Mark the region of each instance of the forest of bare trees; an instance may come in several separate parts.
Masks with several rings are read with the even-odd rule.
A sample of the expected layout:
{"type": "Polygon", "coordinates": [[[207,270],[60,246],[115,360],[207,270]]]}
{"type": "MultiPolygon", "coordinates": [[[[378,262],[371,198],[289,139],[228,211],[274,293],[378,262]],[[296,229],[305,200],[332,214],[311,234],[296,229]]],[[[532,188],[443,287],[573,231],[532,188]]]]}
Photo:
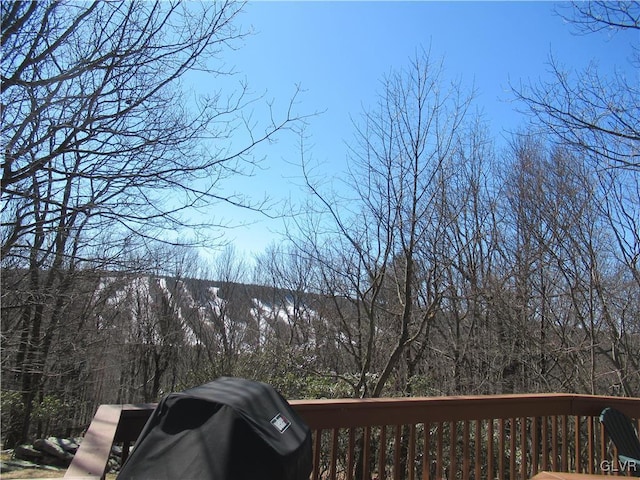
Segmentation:
{"type": "MultiPolygon", "coordinates": [[[[554,82],[514,87],[514,95],[531,117],[530,129],[514,134],[507,148],[499,150],[475,112],[473,92],[443,80],[441,63],[422,50],[385,78],[376,104],[355,118],[343,188],[336,190],[319,179],[294,94],[281,112],[271,111],[271,123],[246,130],[245,106],[258,103],[242,85],[231,95],[212,93],[192,112],[181,108],[180,78],[195,67],[215,78],[224,75],[215,60],[245,34],[233,26],[240,7],[234,3],[104,2],[85,3],[2,2],[2,441],[10,446],[36,435],[83,429],[99,403],[155,402],[166,393],[229,375],[268,381],[288,397],[362,397],[529,392],[569,392],[640,396],[640,97],[637,84],[591,71],[572,77],[553,62],[554,82]],[[285,237],[250,261],[227,246],[206,269],[196,247],[217,240],[196,238],[188,211],[222,202],[259,210],[248,198],[220,195],[219,185],[254,162],[251,149],[290,128],[301,132],[300,170],[309,197],[288,220],[285,237]],[[235,135],[247,141],[231,150],[227,140],[235,135]]],[[[640,30],[640,4],[633,2],[589,2],[562,11],[570,26],[586,34],[601,28],[640,30]]],[[[640,52],[635,50],[634,66],[640,67],[640,52]]]]}

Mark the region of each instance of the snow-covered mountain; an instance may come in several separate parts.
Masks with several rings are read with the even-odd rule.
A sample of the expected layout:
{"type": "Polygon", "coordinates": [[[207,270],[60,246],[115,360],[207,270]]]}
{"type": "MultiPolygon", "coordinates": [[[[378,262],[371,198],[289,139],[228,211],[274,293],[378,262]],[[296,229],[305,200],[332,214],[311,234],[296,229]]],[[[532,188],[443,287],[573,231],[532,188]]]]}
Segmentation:
{"type": "Polygon", "coordinates": [[[96,291],[94,301],[103,303],[106,307],[102,309],[100,322],[103,328],[117,328],[127,333],[125,341],[146,344],[180,343],[186,345],[207,345],[218,344],[222,347],[244,350],[259,348],[274,338],[286,338],[312,345],[317,341],[314,324],[321,319],[317,309],[319,297],[309,293],[285,291],[262,286],[191,279],[180,279],[164,277],[126,275],[128,276],[103,276],[96,291]]]}

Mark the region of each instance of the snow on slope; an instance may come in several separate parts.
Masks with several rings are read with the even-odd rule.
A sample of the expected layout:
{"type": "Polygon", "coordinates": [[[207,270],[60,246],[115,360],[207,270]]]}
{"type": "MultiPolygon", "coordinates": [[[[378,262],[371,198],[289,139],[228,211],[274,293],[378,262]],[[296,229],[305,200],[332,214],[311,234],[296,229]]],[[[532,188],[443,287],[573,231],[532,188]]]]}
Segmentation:
{"type": "MultiPolygon", "coordinates": [[[[111,311],[103,322],[108,327],[106,318],[118,319],[118,325],[129,338],[129,342],[155,344],[163,344],[176,341],[176,333],[180,331],[180,341],[187,345],[207,345],[225,335],[240,339],[244,342],[236,347],[245,350],[265,345],[269,337],[310,322],[319,315],[308,307],[302,308],[284,294],[277,303],[254,297],[225,299],[219,286],[203,281],[184,281],[163,277],[141,276],[104,276],[94,295],[102,299],[111,311]]],[[[315,344],[315,335],[306,335],[306,341],[315,344]]]]}

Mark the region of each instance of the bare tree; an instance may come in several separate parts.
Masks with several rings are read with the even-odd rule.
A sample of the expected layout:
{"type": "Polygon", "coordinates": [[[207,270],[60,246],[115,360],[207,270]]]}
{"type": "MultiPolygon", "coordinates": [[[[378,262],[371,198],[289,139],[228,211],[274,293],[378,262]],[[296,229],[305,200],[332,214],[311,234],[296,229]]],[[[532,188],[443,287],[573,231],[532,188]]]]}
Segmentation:
{"type": "Polygon", "coordinates": [[[547,150],[541,138],[522,134],[515,137],[511,150],[512,157],[504,170],[505,199],[502,206],[506,222],[503,240],[500,248],[504,261],[503,265],[504,291],[501,295],[496,291],[496,298],[502,297],[504,306],[502,314],[496,316],[500,344],[504,346],[501,381],[507,391],[536,390],[545,389],[545,382],[559,374],[550,370],[551,358],[560,356],[573,339],[569,336],[559,345],[554,343],[550,330],[560,322],[552,317],[552,300],[566,293],[566,287],[552,267],[554,262],[549,253],[557,250],[553,244],[553,225],[549,222],[562,222],[570,218],[569,207],[564,208],[560,199],[550,194],[551,163],[548,159],[547,150]]]}
{"type": "Polygon", "coordinates": [[[218,375],[226,375],[237,374],[238,363],[242,360],[240,356],[244,348],[251,344],[251,330],[254,324],[249,317],[249,312],[251,307],[246,285],[242,283],[248,277],[248,268],[245,261],[240,257],[233,246],[226,246],[215,259],[212,274],[219,286],[213,292],[213,300],[207,304],[207,315],[211,320],[212,325],[208,335],[203,338],[203,346],[206,352],[209,364],[218,375]]]}
{"type": "Polygon", "coordinates": [[[424,342],[427,328],[439,307],[441,273],[439,259],[434,257],[438,247],[439,219],[433,208],[439,178],[447,174],[446,166],[453,152],[470,100],[455,83],[444,89],[440,66],[423,53],[417,56],[405,70],[393,73],[383,81],[384,88],[376,107],[363,115],[362,123],[356,126],[356,138],[351,150],[350,169],[343,196],[329,197],[311,180],[308,164],[303,161],[308,186],[317,201],[312,211],[324,211],[324,217],[312,217],[308,225],[299,225],[305,236],[297,245],[318,264],[320,283],[318,289],[332,299],[332,311],[325,316],[334,319],[333,336],[348,361],[343,367],[342,379],[350,383],[355,396],[380,396],[399,372],[408,348],[417,342],[424,342]]]}
{"type": "Polygon", "coordinates": [[[258,284],[268,287],[269,291],[268,298],[274,316],[285,324],[285,337],[281,339],[290,354],[298,348],[302,349],[299,353],[303,354],[305,349],[311,349],[319,339],[314,330],[313,320],[316,313],[313,307],[313,295],[316,284],[315,280],[313,263],[307,258],[301,257],[294,248],[286,242],[278,245],[272,245],[262,254],[256,258],[255,275],[258,284]]]}
{"type": "Polygon", "coordinates": [[[221,201],[250,208],[261,207],[240,196],[222,196],[218,185],[228,176],[238,174],[254,163],[253,148],[295,122],[293,99],[280,114],[272,110],[268,123],[258,126],[248,120],[248,110],[257,99],[249,96],[245,83],[228,94],[216,90],[193,100],[184,95],[179,84],[188,72],[199,71],[210,83],[230,72],[222,67],[218,57],[245,35],[233,25],[241,6],[227,1],[200,4],[176,2],[2,2],[2,75],[0,120],[2,127],[2,265],[23,271],[30,284],[20,305],[3,306],[3,318],[11,317],[17,333],[3,337],[3,365],[11,365],[3,379],[6,386],[23,394],[22,427],[9,433],[10,444],[29,435],[31,405],[43,384],[46,360],[55,332],[64,323],[66,305],[79,269],[120,265],[124,252],[143,247],[151,240],[174,242],[171,232],[192,227],[191,234],[183,233],[178,243],[203,241],[195,236],[216,222],[193,220],[189,210],[221,201]]]}
{"type": "MultiPolygon", "coordinates": [[[[493,295],[493,283],[498,272],[495,265],[500,239],[496,207],[499,188],[495,172],[493,144],[482,127],[480,118],[462,129],[447,168],[449,174],[441,176],[434,208],[440,217],[438,233],[429,243],[438,243],[437,257],[443,273],[442,307],[432,326],[433,338],[425,364],[439,365],[441,375],[436,383],[438,393],[447,394],[494,391],[500,384],[491,366],[498,364],[491,333],[498,319],[489,312],[487,299],[493,295]]],[[[430,372],[422,365],[421,370],[428,376],[430,372]]]]}
{"type": "Polygon", "coordinates": [[[250,123],[243,115],[245,107],[257,99],[248,97],[245,84],[227,97],[216,91],[191,101],[179,90],[177,81],[190,71],[202,71],[212,83],[224,72],[210,61],[244,35],[232,25],[240,7],[232,3],[208,3],[198,8],[195,4],[134,2],[123,4],[104,2],[84,4],[6,2],[3,6],[2,134],[5,141],[2,164],[2,193],[5,200],[3,223],[2,256],[24,245],[38,228],[45,232],[75,229],[86,217],[100,218],[99,228],[109,227],[146,236],[158,236],[158,229],[188,224],[181,214],[187,207],[204,206],[217,199],[251,207],[243,198],[219,196],[217,182],[251,164],[250,149],[293,121],[291,110],[285,110],[282,121],[262,126],[263,130],[236,131],[250,123]],[[248,139],[244,144],[231,145],[228,139],[235,133],[248,139]]]}
{"type": "MultiPolygon", "coordinates": [[[[638,335],[628,308],[637,301],[637,286],[620,250],[612,240],[615,236],[608,217],[601,210],[611,192],[600,188],[598,177],[602,172],[585,163],[569,149],[560,147],[548,148],[542,142],[525,138],[515,145],[515,156],[506,181],[507,200],[513,232],[507,238],[505,251],[511,257],[513,286],[515,290],[513,322],[524,337],[515,337],[521,346],[517,357],[519,377],[526,382],[520,388],[596,392],[603,391],[633,395],[637,385],[637,363],[638,335]]],[[[622,174],[624,170],[612,170],[611,173],[622,174]]]]}
{"type": "Polygon", "coordinates": [[[580,33],[591,33],[604,30],[631,29],[635,29],[640,30],[640,15],[638,2],[634,1],[593,1],[591,2],[571,2],[567,8],[559,11],[560,15],[566,20],[572,23],[580,33]]]}
{"type": "MultiPolygon", "coordinates": [[[[622,72],[617,72],[613,78],[608,78],[599,73],[596,67],[592,66],[575,78],[552,58],[550,62],[552,80],[528,87],[522,86],[513,89],[517,98],[523,101],[536,121],[559,138],[566,145],[570,145],[589,155],[600,165],[632,169],[637,171],[640,167],[640,91],[635,74],[630,79],[622,72]]],[[[574,2],[572,12],[563,14],[564,18],[576,25],[580,32],[590,33],[605,29],[637,32],[640,28],[640,3],[635,2],[574,2]]],[[[629,62],[637,69],[640,65],[640,51],[635,45],[629,62]]]]}

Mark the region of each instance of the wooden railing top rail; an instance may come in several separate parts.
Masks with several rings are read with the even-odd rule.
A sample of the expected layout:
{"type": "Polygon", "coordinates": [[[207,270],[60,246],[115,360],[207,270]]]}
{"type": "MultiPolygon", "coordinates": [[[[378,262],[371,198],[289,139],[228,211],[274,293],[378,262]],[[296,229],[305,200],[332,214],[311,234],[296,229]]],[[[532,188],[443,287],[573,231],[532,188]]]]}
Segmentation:
{"type": "Polygon", "coordinates": [[[316,400],[299,400],[289,402],[302,416],[312,429],[344,427],[405,424],[431,422],[495,419],[526,416],[530,417],[560,415],[598,416],[604,407],[610,406],[624,412],[632,418],[637,418],[640,414],[640,398],[563,394],[514,394],[510,395],[435,397],[316,400]]]}
{"type": "MultiPolygon", "coordinates": [[[[532,417],[573,415],[597,417],[605,406],[613,407],[636,419],[640,416],[640,398],[562,394],[516,394],[506,395],[357,399],[294,400],[290,402],[312,430],[354,427],[412,424],[436,422],[493,419],[505,419],[515,417],[532,417]]],[[[113,443],[134,442],[157,404],[137,405],[101,405],[98,410],[72,463],[64,477],[68,479],[102,479],[113,443]]]]}

